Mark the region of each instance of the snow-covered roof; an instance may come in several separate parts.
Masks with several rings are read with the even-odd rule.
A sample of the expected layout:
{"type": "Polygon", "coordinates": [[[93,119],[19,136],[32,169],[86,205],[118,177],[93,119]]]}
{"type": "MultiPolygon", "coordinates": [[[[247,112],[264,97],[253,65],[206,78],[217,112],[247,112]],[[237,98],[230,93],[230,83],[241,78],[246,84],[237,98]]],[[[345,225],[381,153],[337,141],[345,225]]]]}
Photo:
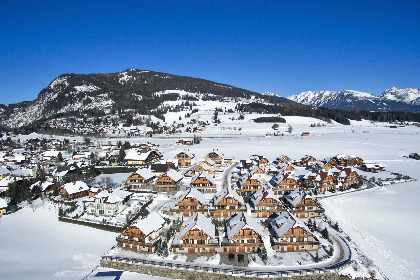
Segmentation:
{"type": "Polygon", "coordinates": [[[306,194],[302,189],[298,188],[288,195],[285,196],[286,200],[294,207],[305,198],[312,198],[312,197],[306,194]]]}
{"type": "Polygon", "coordinates": [[[142,177],[146,180],[148,180],[156,176],[150,169],[143,168],[139,168],[135,173],[139,174],[142,177]]]}
{"type": "Polygon", "coordinates": [[[0,181],[0,187],[6,187],[10,184],[16,181],[17,180],[22,179],[20,178],[16,178],[12,176],[8,176],[4,178],[0,181]]]}
{"type": "Polygon", "coordinates": [[[278,238],[282,237],[285,233],[287,233],[290,229],[299,227],[304,229],[308,232],[310,233],[311,232],[307,226],[305,225],[303,221],[298,218],[294,215],[287,211],[284,211],[278,216],[274,219],[270,221],[270,223],[277,237],[278,238]]]}
{"type": "Polygon", "coordinates": [[[196,189],[192,187],[189,189],[181,195],[178,199],[175,204],[176,204],[186,198],[194,198],[198,200],[201,204],[206,204],[206,200],[204,196],[201,192],[196,189]]]}
{"type": "Polygon", "coordinates": [[[170,177],[170,178],[176,182],[181,181],[183,177],[181,173],[180,173],[175,170],[172,169],[167,172],[166,171],[166,175],[170,177]]]}
{"type": "Polygon", "coordinates": [[[127,197],[133,195],[131,194],[133,193],[122,190],[116,189],[111,192],[110,192],[106,190],[102,191],[96,195],[95,194],[95,198],[101,199],[99,198],[105,198],[104,202],[112,204],[124,201],[127,197]]]}
{"type": "Polygon", "coordinates": [[[262,236],[264,236],[264,230],[262,226],[254,219],[249,216],[243,212],[240,213],[232,217],[228,220],[226,228],[227,230],[227,235],[228,239],[229,239],[238,232],[243,229],[252,229],[262,236]]]}
{"type": "Polygon", "coordinates": [[[245,204],[244,203],[243,197],[237,194],[237,192],[227,187],[215,195],[213,199],[214,203],[214,205],[216,205],[222,200],[229,197],[234,199],[241,203],[241,204],[245,204]]]}
{"type": "Polygon", "coordinates": [[[0,166],[0,175],[3,175],[10,174],[10,171],[6,168],[2,166],[0,166]]]}
{"type": "Polygon", "coordinates": [[[67,191],[68,194],[73,194],[82,191],[87,191],[89,188],[86,183],[85,183],[82,181],[78,181],[74,182],[68,183],[64,185],[63,184],[63,188],[67,191]]]}
{"type": "Polygon", "coordinates": [[[0,209],[5,208],[7,207],[7,203],[5,199],[1,198],[0,199],[0,209]]]}
{"type": "Polygon", "coordinates": [[[178,236],[181,237],[185,234],[191,230],[202,230],[212,238],[216,238],[215,231],[215,226],[211,221],[211,219],[206,217],[200,213],[196,213],[196,214],[182,224],[180,232],[178,236]]]}
{"type": "Polygon", "coordinates": [[[256,205],[262,200],[266,198],[271,198],[275,200],[279,203],[281,202],[275,197],[275,196],[272,192],[272,191],[264,187],[258,190],[258,191],[251,195],[250,200],[254,206],[256,205]]]}
{"type": "Polygon", "coordinates": [[[143,232],[146,236],[155,231],[155,232],[162,228],[165,223],[165,220],[156,212],[152,212],[146,217],[142,219],[137,219],[134,223],[129,226],[137,228],[143,232]]]}
{"type": "Polygon", "coordinates": [[[127,153],[124,159],[125,160],[134,160],[145,161],[148,157],[150,153],[150,151],[145,153],[142,153],[140,149],[130,149],[127,153]]]}
{"type": "Polygon", "coordinates": [[[197,174],[192,178],[191,182],[194,182],[196,179],[201,178],[205,178],[210,182],[214,184],[213,179],[208,173],[204,172],[201,172],[197,174]]]}

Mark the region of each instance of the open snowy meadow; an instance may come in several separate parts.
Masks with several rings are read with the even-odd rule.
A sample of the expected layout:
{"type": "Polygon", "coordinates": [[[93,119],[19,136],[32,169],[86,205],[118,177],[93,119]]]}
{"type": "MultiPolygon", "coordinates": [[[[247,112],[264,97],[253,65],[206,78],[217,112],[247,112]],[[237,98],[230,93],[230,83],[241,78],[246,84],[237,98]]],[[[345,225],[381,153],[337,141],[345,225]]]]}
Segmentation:
{"type": "MultiPolygon", "coordinates": [[[[273,133],[272,124],[255,124],[247,114],[245,120],[213,126],[198,135],[204,138],[199,145],[185,147],[175,146],[177,139],[161,137],[141,139],[127,139],[132,142],[141,142],[150,141],[161,145],[160,149],[165,159],[172,159],[180,150],[187,149],[199,159],[214,149],[235,160],[245,159],[254,154],[262,155],[272,160],[283,154],[295,160],[309,154],[319,160],[339,154],[359,156],[368,162],[383,163],[387,171],[396,172],[413,177],[416,181],[385,186],[322,199],[321,202],[330,218],[337,222],[356,244],[361,251],[390,279],[420,279],[420,244],[418,215],[420,211],[420,163],[407,157],[412,152],[420,153],[420,128],[413,126],[390,128],[388,124],[373,124],[367,121],[354,122],[349,126],[334,124],[318,127],[308,127],[313,123],[323,122],[316,119],[296,117],[284,117],[288,123],[279,125],[280,136],[265,136],[273,133]],[[294,128],[292,133],[286,133],[289,123],[294,128]],[[300,136],[303,131],[311,132],[309,137],[300,136]]],[[[81,279],[98,266],[101,255],[116,244],[115,238],[117,234],[82,226],[59,222],[57,218],[57,209],[51,204],[38,202],[33,206],[27,206],[18,212],[0,219],[0,279],[81,279]]]]}

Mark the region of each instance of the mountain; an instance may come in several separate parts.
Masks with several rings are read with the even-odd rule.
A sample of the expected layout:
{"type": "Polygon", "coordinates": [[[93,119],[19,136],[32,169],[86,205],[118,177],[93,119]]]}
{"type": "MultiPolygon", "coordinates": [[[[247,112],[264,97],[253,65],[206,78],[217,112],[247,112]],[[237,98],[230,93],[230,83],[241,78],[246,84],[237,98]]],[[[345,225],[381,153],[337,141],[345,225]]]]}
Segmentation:
{"type": "Polygon", "coordinates": [[[381,96],[377,96],[370,93],[366,93],[352,90],[345,90],[337,92],[331,91],[308,91],[288,97],[288,99],[302,104],[311,106],[349,110],[360,110],[380,112],[396,111],[407,112],[420,112],[420,98],[419,89],[398,89],[394,87],[385,91],[381,96]]]}
{"type": "Polygon", "coordinates": [[[202,79],[173,75],[159,72],[130,69],[122,72],[102,74],[63,74],[52,81],[46,88],[41,91],[35,100],[6,106],[0,104],[0,125],[10,128],[23,127],[35,124],[39,124],[48,120],[66,117],[82,118],[112,116],[117,115],[124,118],[131,114],[156,115],[163,113],[160,109],[162,102],[169,100],[175,100],[181,96],[186,100],[216,100],[228,97],[235,98],[266,98],[277,102],[290,103],[286,98],[276,97],[264,97],[257,93],[231,86],[202,79]]]}
{"type": "Polygon", "coordinates": [[[399,89],[395,87],[391,87],[381,94],[381,98],[384,99],[398,101],[414,105],[420,105],[420,89],[416,88],[413,88],[399,89]]]}

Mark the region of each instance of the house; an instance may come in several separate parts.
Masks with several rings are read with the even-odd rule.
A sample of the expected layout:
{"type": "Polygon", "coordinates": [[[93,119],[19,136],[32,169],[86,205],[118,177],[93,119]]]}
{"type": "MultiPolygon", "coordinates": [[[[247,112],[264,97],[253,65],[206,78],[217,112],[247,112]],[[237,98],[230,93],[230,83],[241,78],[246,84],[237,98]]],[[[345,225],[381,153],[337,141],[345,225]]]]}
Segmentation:
{"type": "Polygon", "coordinates": [[[215,174],[215,169],[206,164],[202,163],[199,164],[194,166],[192,170],[192,174],[200,173],[201,172],[206,172],[210,175],[214,176],[215,174]]]}
{"type": "Polygon", "coordinates": [[[263,241],[263,237],[265,233],[262,226],[254,219],[249,216],[243,212],[231,217],[228,221],[226,225],[225,237],[221,244],[223,252],[244,252],[253,253],[257,252],[264,247],[263,241]]]}
{"type": "Polygon", "coordinates": [[[209,159],[216,163],[216,164],[221,165],[223,161],[223,154],[219,154],[219,153],[213,151],[213,152],[208,153],[205,157],[205,159],[209,159]]]}
{"type": "Polygon", "coordinates": [[[193,216],[195,213],[200,212],[204,213],[208,211],[208,205],[205,198],[201,192],[191,187],[179,197],[175,203],[174,207],[170,209],[170,214],[174,216],[193,216]]]}
{"type": "Polygon", "coordinates": [[[154,253],[155,249],[155,245],[163,231],[163,228],[166,222],[157,212],[152,212],[146,217],[142,219],[138,219],[133,223],[117,237],[118,245],[119,247],[133,249],[138,251],[154,253]]]}
{"type": "Polygon", "coordinates": [[[289,157],[285,155],[282,155],[280,156],[275,160],[280,164],[289,163],[292,161],[289,157]]]}
{"type": "Polygon", "coordinates": [[[277,199],[271,191],[263,187],[258,191],[251,195],[250,199],[251,215],[252,217],[257,218],[268,217],[275,213],[281,211],[283,206],[281,202],[277,199]]]}
{"type": "Polygon", "coordinates": [[[278,216],[270,221],[270,226],[272,230],[273,234],[271,237],[272,248],[276,251],[286,252],[291,251],[303,251],[318,250],[320,247],[320,243],[319,241],[304,223],[304,222],[292,214],[287,211],[284,211],[278,216]]]}
{"type": "Polygon", "coordinates": [[[365,163],[363,166],[363,167],[367,173],[368,172],[376,173],[384,171],[384,166],[382,164],[378,163],[365,163]]]}
{"type": "Polygon", "coordinates": [[[327,191],[335,190],[337,183],[336,185],[336,180],[332,173],[333,172],[327,172],[314,170],[310,170],[307,174],[304,175],[303,179],[306,184],[312,186],[316,189],[316,191],[320,193],[324,193],[327,191]]]}
{"type": "Polygon", "coordinates": [[[183,139],[179,140],[175,143],[178,145],[180,145],[189,146],[194,144],[192,140],[181,140],[183,139]]]}
{"type": "Polygon", "coordinates": [[[324,163],[321,167],[321,170],[325,172],[327,172],[333,168],[333,165],[329,162],[324,163]]]}
{"type": "Polygon", "coordinates": [[[93,197],[100,193],[102,190],[101,188],[97,187],[90,187],[88,192],[88,196],[91,197],[93,197]]]}
{"type": "Polygon", "coordinates": [[[331,164],[336,166],[338,165],[347,167],[348,166],[363,166],[364,163],[362,159],[353,155],[345,155],[339,154],[332,158],[330,161],[331,164]]]}
{"type": "Polygon", "coordinates": [[[125,183],[125,188],[130,191],[137,192],[148,192],[152,190],[152,185],[153,181],[156,177],[156,176],[150,169],[140,168],[136,171],[136,172],[132,173],[127,179],[125,183]]]}
{"type": "Polygon", "coordinates": [[[6,215],[8,205],[7,204],[6,200],[4,198],[0,198],[0,217],[2,217],[5,213],[6,215]]]}
{"type": "Polygon", "coordinates": [[[290,194],[285,196],[285,198],[290,207],[293,214],[300,218],[305,218],[318,217],[324,215],[324,210],[317,202],[314,198],[307,194],[299,188],[298,188],[290,194]]]}
{"type": "Polygon", "coordinates": [[[66,184],[61,187],[59,191],[60,194],[62,199],[67,199],[69,200],[87,196],[88,194],[89,187],[82,181],[74,181],[76,182],[68,183],[66,184]]]}
{"type": "Polygon", "coordinates": [[[279,173],[292,174],[294,174],[296,169],[290,164],[288,164],[282,168],[281,169],[279,173]]]}
{"type": "Polygon", "coordinates": [[[206,217],[200,213],[197,213],[189,219],[184,222],[181,226],[180,232],[176,234],[176,235],[172,244],[172,253],[211,253],[216,252],[219,246],[219,241],[216,235],[215,226],[212,222],[211,219],[206,217]]]}
{"type": "Polygon", "coordinates": [[[132,167],[146,167],[151,164],[158,161],[161,157],[161,155],[159,151],[155,150],[144,152],[140,149],[134,148],[135,149],[130,149],[127,153],[124,159],[124,162],[126,162],[127,166],[132,167]]]}
{"type": "Polygon", "coordinates": [[[178,191],[180,186],[182,182],[183,177],[182,174],[172,169],[158,177],[153,187],[154,190],[159,191],[178,191]]]}
{"type": "Polygon", "coordinates": [[[301,159],[300,162],[297,163],[297,165],[305,166],[306,167],[315,165],[317,161],[314,157],[306,155],[306,156],[301,159]]]}
{"type": "Polygon", "coordinates": [[[275,195],[283,195],[287,193],[289,193],[295,190],[298,186],[298,177],[288,173],[280,173],[280,174],[274,177],[270,180],[270,184],[272,185],[273,189],[275,195]]]}
{"type": "Polygon", "coordinates": [[[192,178],[190,185],[195,188],[199,191],[203,193],[214,192],[216,191],[216,185],[210,175],[204,172],[201,172],[197,174],[192,178]]]}
{"type": "Polygon", "coordinates": [[[87,209],[87,213],[92,215],[101,216],[114,216],[122,212],[127,206],[127,202],[133,193],[122,190],[115,189],[115,190],[110,191],[105,190],[100,192],[96,195],[90,198],[86,201],[87,209]]]}
{"type": "Polygon", "coordinates": [[[339,173],[336,178],[337,178],[338,185],[341,190],[344,190],[356,185],[360,184],[360,177],[359,175],[354,168],[346,167],[348,168],[344,168],[338,169],[339,173]]]}
{"type": "Polygon", "coordinates": [[[254,175],[255,177],[260,178],[260,179],[265,178],[265,173],[264,169],[256,165],[249,167],[249,173],[254,175]]]}
{"type": "Polygon", "coordinates": [[[301,136],[310,136],[310,133],[308,132],[303,132],[302,131],[301,136]]]}
{"type": "Polygon", "coordinates": [[[265,168],[269,163],[268,159],[262,156],[258,155],[252,155],[250,159],[256,162],[256,164],[258,167],[265,168]]]}
{"type": "Polygon", "coordinates": [[[192,160],[194,157],[194,155],[191,155],[185,152],[179,152],[175,157],[176,160],[178,160],[178,167],[190,167],[191,165],[192,160]]]}
{"type": "Polygon", "coordinates": [[[229,187],[224,189],[218,193],[214,196],[211,203],[211,207],[209,211],[210,212],[210,216],[215,217],[229,217],[243,211],[246,211],[246,207],[243,198],[239,195],[233,190],[229,187]]]}
{"type": "Polygon", "coordinates": [[[261,186],[261,180],[252,174],[248,173],[246,175],[241,178],[238,179],[237,184],[237,192],[243,196],[251,195],[253,193],[259,190],[261,186]]]}

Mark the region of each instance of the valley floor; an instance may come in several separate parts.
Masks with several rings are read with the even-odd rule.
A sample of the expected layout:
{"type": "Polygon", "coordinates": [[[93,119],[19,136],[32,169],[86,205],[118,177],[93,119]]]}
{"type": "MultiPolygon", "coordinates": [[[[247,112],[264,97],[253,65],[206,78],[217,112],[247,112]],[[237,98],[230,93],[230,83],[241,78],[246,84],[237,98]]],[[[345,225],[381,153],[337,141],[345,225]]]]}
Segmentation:
{"type": "MultiPolygon", "coordinates": [[[[0,218],[0,279],[80,279],[89,274],[99,264],[100,256],[116,244],[115,238],[117,234],[77,225],[58,222],[56,209],[50,204],[26,206],[19,212],[0,218]]],[[[201,144],[187,147],[198,158],[203,158],[205,154],[214,149],[233,159],[244,159],[253,154],[265,155],[270,161],[283,154],[293,158],[300,158],[307,154],[321,159],[339,154],[355,155],[361,157],[367,161],[383,163],[387,170],[407,175],[420,180],[420,162],[406,158],[409,153],[420,151],[420,127],[405,127],[392,130],[384,125],[372,125],[366,122],[353,122],[351,126],[341,126],[312,128],[311,137],[301,137],[300,132],[308,130],[308,124],[299,125],[297,119],[293,133],[284,136],[266,137],[256,129],[254,134],[234,135],[234,138],[204,138],[201,144]]],[[[418,234],[420,227],[418,221],[420,190],[419,181],[414,181],[327,198],[321,200],[327,215],[334,221],[338,221],[340,226],[358,246],[360,250],[370,258],[389,279],[420,279],[420,271],[418,267],[420,260],[420,239],[418,234]]],[[[130,141],[152,141],[160,144],[164,158],[171,159],[184,147],[174,146],[175,139],[148,139],[130,139],[130,141]]],[[[215,129],[207,135],[217,135],[219,128],[215,129]]]]}

